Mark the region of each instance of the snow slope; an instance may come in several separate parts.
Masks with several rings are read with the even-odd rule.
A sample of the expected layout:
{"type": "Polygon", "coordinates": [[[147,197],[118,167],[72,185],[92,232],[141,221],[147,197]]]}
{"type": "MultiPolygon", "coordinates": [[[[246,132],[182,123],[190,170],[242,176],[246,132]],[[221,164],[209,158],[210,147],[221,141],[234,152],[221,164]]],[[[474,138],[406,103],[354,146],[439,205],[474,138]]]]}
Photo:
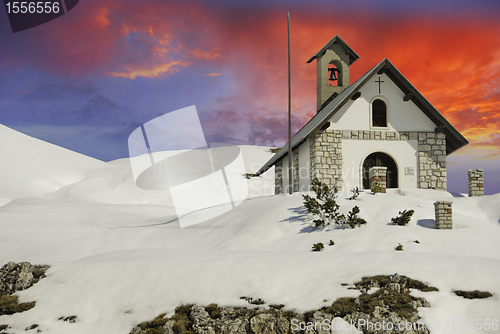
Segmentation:
{"type": "Polygon", "coordinates": [[[105,164],[100,161],[31,137],[4,126],[0,124],[0,155],[1,159],[0,168],[0,207],[16,198],[38,196],[54,191],[62,187],[83,179],[87,173],[98,168],[102,168],[105,164]]]}
{"type": "MultiPolygon", "coordinates": [[[[397,273],[421,280],[439,288],[439,292],[414,292],[414,296],[424,296],[432,306],[418,310],[427,326],[440,325],[431,333],[459,333],[451,328],[452,319],[500,319],[500,242],[500,194],[475,199],[440,191],[412,189],[396,189],[375,196],[363,191],[355,202],[341,196],[338,201],[345,213],[357,204],[368,224],[358,229],[326,228],[319,231],[311,228],[312,217],[304,211],[301,194],[272,196],[273,171],[247,181],[251,194],[247,200],[230,212],[200,224],[180,229],[168,192],[142,190],[135,187],[128,159],[121,159],[92,171],[82,180],[66,186],[44,197],[17,199],[0,208],[0,265],[10,261],[26,261],[51,265],[47,277],[28,290],[16,293],[22,301],[37,301],[36,307],[29,311],[9,316],[0,316],[0,324],[9,324],[11,333],[25,333],[24,328],[36,323],[44,333],[129,333],[134,325],[163,313],[172,313],[177,305],[189,303],[250,306],[239,297],[263,298],[269,304],[286,304],[285,308],[302,312],[328,305],[339,297],[356,296],[359,292],[345,288],[341,283],[352,283],[364,276],[397,273]],[[454,230],[434,230],[434,200],[453,200],[454,230]],[[482,300],[466,300],[453,294],[454,289],[491,291],[495,297],[482,300]],[[415,214],[409,226],[402,227],[390,225],[390,219],[405,209],[415,209],[415,214]],[[312,243],[327,243],[331,238],[336,244],[319,253],[311,251],[312,243]],[[75,324],[58,321],[59,316],[78,316],[75,324]],[[405,250],[399,253],[393,249],[400,243],[405,250]]],[[[248,173],[254,172],[272,155],[266,147],[242,146],[248,173]]],[[[495,331],[466,330],[461,333],[499,333],[495,331]]]]}

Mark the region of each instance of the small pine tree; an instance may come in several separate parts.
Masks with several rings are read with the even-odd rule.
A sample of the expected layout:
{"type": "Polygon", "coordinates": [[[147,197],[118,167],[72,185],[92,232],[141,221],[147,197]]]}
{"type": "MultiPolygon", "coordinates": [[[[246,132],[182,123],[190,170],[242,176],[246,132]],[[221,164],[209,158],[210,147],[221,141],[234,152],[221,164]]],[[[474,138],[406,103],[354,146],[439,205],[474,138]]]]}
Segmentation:
{"type": "Polygon", "coordinates": [[[359,189],[360,188],[356,187],[350,191],[354,194],[348,199],[352,200],[356,200],[356,199],[359,195],[359,189]]]}
{"type": "Polygon", "coordinates": [[[334,244],[334,243],[331,239],[329,242],[329,246],[333,246],[334,244]]]}
{"type": "Polygon", "coordinates": [[[395,249],[397,251],[403,251],[403,247],[400,243],[395,249]]]}
{"type": "Polygon", "coordinates": [[[359,207],[355,206],[349,213],[347,216],[339,212],[340,207],[336,201],[338,191],[337,187],[330,188],[329,186],[324,184],[316,178],[312,182],[312,190],[316,193],[316,197],[314,198],[308,195],[303,195],[304,205],[309,212],[319,217],[319,219],[312,220],[316,227],[323,227],[330,224],[331,220],[337,224],[345,224],[353,228],[362,224],[366,224],[366,221],[358,217],[357,215],[360,211],[359,207]]]}
{"type": "Polygon", "coordinates": [[[413,214],[414,214],[414,210],[404,210],[403,212],[399,211],[399,216],[392,218],[391,217],[391,222],[396,225],[403,226],[407,225],[410,221],[413,214]]]}
{"type": "Polygon", "coordinates": [[[312,251],[314,251],[318,252],[323,250],[324,248],[323,242],[322,244],[321,242],[319,243],[313,244],[312,251]]]}
{"type": "Polygon", "coordinates": [[[373,193],[374,194],[379,193],[382,189],[382,188],[380,183],[376,181],[377,182],[373,182],[371,189],[373,193]]]}
{"type": "Polygon", "coordinates": [[[328,225],[327,221],[336,219],[340,217],[339,208],[341,207],[336,203],[336,199],[338,191],[337,186],[332,189],[317,179],[312,180],[312,188],[316,195],[316,199],[308,195],[303,195],[304,205],[309,212],[320,217],[313,221],[317,227],[321,227],[328,225]]]}
{"type": "Polygon", "coordinates": [[[364,219],[357,217],[357,215],[360,211],[360,210],[358,206],[355,206],[348,214],[346,218],[345,216],[345,221],[344,223],[349,225],[352,229],[353,228],[359,225],[366,224],[366,222],[364,219]]]}

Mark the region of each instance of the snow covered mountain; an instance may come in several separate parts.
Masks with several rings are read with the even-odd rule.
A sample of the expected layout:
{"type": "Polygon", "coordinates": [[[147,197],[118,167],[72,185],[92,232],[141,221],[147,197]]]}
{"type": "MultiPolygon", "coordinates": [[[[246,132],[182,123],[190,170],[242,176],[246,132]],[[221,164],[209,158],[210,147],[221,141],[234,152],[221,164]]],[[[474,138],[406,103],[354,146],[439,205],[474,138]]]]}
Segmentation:
{"type": "Polygon", "coordinates": [[[76,182],[84,178],[89,171],[104,167],[104,163],[100,161],[74,152],[23,134],[0,124],[0,207],[15,198],[37,196],[51,192],[69,184],[76,182]]]}
{"type": "MultiPolygon", "coordinates": [[[[2,172],[2,198],[12,201],[0,208],[0,266],[12,260],[51,265],[46,277],[28,290],[17,293],[21,302],[36,301],[36,306],[29,311],[0,317],[0,324],[10,325],[9,333],[26,333],[25,328],[35,323],[43,333],[87,333],[126,334],[137,324],[163,313],[172,314],[176,306],[183,304],[249,306],[240,296],[264,299],[267,304],[284,304],[285,308],[303,312],[331,304],[336,298],[359,295],[359,291],[346,289],[341,283],[352,283],[366,276],[397,273],[427,282],[440,291],[424,293],[432,307],[419,309],[419,314],[427,325],[440,324],[432,333],[457,333],[450,327],[453,320],[500,319],[500,242],[500,194],[474,198],[440,191],[413,189],[390,189],[387,194],[373,195],[364,190],[355,202],[341,196],[338,201],[344,213],[358,205],[367,225],[354,229],[329,227],[319,230],[311,228],[313,219],[304,209],[301,194],[273,196],[273,170],[261,177],[248,180],[250,197],[232,211],[198,225],[180,229],[168,192],[142,190],[135,186],[128,159],[103,163],[28,137],[1,127],[0,135],[19,146],[10,148],[3,139],[0,143],[4,157],[2,172]],[[434,201],[453,200],[453,230],[434,230],[434,201]],[[480,300],[466,300],[452,293],[456,289],[490,291],[494,297],[480,300]],[[391,218],[404,209],[416,210],[409,226],[390,225],[391,218]],[[326,244],[323,252],[311,252],[312,245],[318,242],[326,244]],[[77,315],[76,323],[68,323],[57,319],[77,315]],[[404,251],[394,251],[398,244],[403,245],[404,251]],[[335,246],[326,246],[331,238],[335,246]]],[[[247,172],[254,172],[272,155],[266,147],[242,146],[247,172]]],[[[468,330],[467,333],[494,333],[498,331],[468,330]]]]}

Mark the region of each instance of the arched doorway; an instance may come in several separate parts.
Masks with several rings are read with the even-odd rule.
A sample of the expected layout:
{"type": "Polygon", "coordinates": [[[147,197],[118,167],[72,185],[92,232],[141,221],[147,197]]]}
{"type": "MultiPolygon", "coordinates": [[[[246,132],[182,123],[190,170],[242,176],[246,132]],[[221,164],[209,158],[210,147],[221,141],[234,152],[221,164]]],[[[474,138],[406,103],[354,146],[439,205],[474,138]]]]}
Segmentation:
{"type": "Polygon", "coordinates": [[[374,166],[379,167],[387,167],[387,174],[386,181],[387,183],[386,188],[398,188],[398,175],[397,166],[394,160],[388,155],[384,153],[380,152],[374,152],[367,157],[363,163],[363,189],[370,189],[369,182],[369,169],[374,166]]]}

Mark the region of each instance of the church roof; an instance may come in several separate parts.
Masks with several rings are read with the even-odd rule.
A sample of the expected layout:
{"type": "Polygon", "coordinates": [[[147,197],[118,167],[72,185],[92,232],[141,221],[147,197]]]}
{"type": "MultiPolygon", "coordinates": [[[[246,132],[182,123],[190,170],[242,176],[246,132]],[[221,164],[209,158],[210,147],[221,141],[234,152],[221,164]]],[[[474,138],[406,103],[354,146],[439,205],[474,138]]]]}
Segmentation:
{"type": "Polygon", "coordinates": [[[340,36],[336,35],[323,47],[312,57],[307,61],[307,64],[311,62],[326,51],[330,46],[336,43],[340,45],[345,48],[346,52],[350,55],[350,59],[349,64],[350,65],[356,61],[359,57],[359,55],[344,42],[340,37],[340,36]]]}
{"type": "MultiPolygon", "coordinates": [[[[330,101],[326,101],[315,116],[291,138],[292,148],[297,147],[313,134],[324,126],[328,121],[346,102],[350,100],[357,91],[372,77],[376,74],[380,74],[385,73],[407,96],[411,97],[411,101],[415,103],[436,126],[436,131],[443,131],[446,135],[446,154],[448,155],[469,143],[452,124],[448,122],[442,114],[436,109],[427,100],[402,74],[387,58],[386,58],[366,73],[355,82],[330,101]]],[[[288,142],[254,175],[259,176],[288,154],[288,142]]]]}

